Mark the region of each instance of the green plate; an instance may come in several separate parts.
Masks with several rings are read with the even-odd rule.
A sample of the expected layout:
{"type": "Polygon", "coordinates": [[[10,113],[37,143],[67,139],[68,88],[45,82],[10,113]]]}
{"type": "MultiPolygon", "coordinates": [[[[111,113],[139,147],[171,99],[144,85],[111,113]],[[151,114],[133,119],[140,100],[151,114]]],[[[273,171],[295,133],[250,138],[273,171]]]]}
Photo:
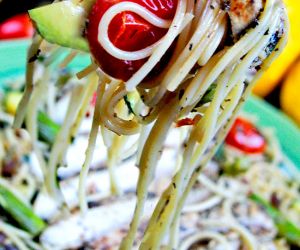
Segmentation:
{"type": "MultiPolygon", "coordinates": [[[[264,101],[255,97],[251,97],[244,107],[244,111],[248,113],[255,114],[258,118],[258,125],[264,127],[273,127],[280,142],[283,150],[287,157],[300,169],[300,130],[288,117],[264,101]]],[[[20,77],[24,74],[24,68],[26,57],[26,52],[28,45],[28,40],[18,40],[20,41],[0,42],[0,86],[4,83],[15,78],[20,77]]],[[[89,64],[89,58],[85,56],[80,56],[73,61],[70,67],[83,68],[89,64]]]]}

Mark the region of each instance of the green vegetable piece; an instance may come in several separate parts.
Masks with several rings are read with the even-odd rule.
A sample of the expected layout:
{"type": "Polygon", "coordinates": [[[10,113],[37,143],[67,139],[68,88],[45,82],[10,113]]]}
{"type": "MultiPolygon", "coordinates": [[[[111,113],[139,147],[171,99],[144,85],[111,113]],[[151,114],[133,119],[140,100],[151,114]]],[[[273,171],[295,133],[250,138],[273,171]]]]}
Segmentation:
{"type": "Polygon", "coordinates": [[[225,160],[225,161],[222,165],[223,168],[225,173],[228,175],[235,176],[240,174],[243,173],[249,169],[250,164],[247,159],[248,158],[244,158],[236,157],[233,162],[229,162],[225,160]]]}
{"type": "Polygon", "coordinates": [[[31,207],[29,207],[23,203],[23,202],[4,186],[0,183],[0,205],[4,210],[6,212],[18,223],[20,227],[28,232],[34,236],[35,236],[42,232],[43,230],[46,226],[45,222],[34,213],[31,207]]]}
{"type": "Polygon", "coordinates": [[[287,241],[298,246],[300,246],[300,228],[299,228],[294,224],[287,219],[285,217],[281,212],[257,194],[251,194],[249,198],[264,208],[269,215],[273,220],[275,223],[278,230],[279,234],[287,239],[287,241]]]}
{"type": "Polygon", "coordinates": [[[201,106],[204,104],[211,102],[215,93],[216,88],[217,86],[216,84],[212,84],[205,93],[201,100],[200,101],[196,106],[196,107],[201,106]]]}
{"type": "Polygon", "coordinates": [[[127,95],[124,96],[124,101],[127,106],[127,107],[129,111],[129,113],[135,114],[134,113],[134,109],[133,111],[132,105],[127,95]]]}
{"type": "Polygon", "coordinates": [[[30,10],[29,13],[30,17],[33,21],[38,31],[44,39],[51,43],[57,44],[66,47],[80,50],[88,52],[89,48],[88,44],[86,40],[82,35],[84,29],[87,13],[83,7],[75,4],[69,1],[62,1],[34,9],[30,10]]]}
{"type": "Polygon", "coordinates": [[[44,113],[43,112],[39,112],[38,117],[38,122],[39,138],[43,140],[51,145],[52,145],[61,127],[52,120],[44,113]]]}
{"type": "Polygon", "coordinates": [[[124,97],[124,101],[129,111],[129,115],[130,113],[135,114],[134,107],[135,106],[137,102],[140,98],[139,94],[135,91],[131,92],[127,93],[128,94],[124,97]]]}

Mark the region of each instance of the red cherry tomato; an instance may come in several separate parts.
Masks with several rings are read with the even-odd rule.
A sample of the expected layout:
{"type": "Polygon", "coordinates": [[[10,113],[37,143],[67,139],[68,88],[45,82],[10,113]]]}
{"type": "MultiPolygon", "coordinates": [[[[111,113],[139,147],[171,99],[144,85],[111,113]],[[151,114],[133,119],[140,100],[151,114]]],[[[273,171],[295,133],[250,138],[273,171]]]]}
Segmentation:
{"type": "Polygon", "coordinates": [[[233,126],[227,136],[226,141],[227,144],[232,146],[246,153],[261,153],[265,150],[266,146],[266,140],[253,124],[246,120],[241,118],[237,118],[233,126]]]}
{"type": "Polygon", "coordinates": [[[184,118],[180,120],[176,123],[176,127],[189,126],[190,126],[195,124],[195,120],[190,118],[184,118]]]}
{"type": "Polygon", "coordinates": [[[29,17],[27,14],[20,14],[15,16],[14,16],[6,20],[0,24],[0,39],[6,39],[25,38],[29,38],[33,36],[34,30],[33,26],[29,17]]]}
{"type": "MultiPolygon", "coordinates": [[[[118,48],[127,51],[134,51],[142,49],[155,43],[166,34],[167,29],[165,29],[154,26],[136,14],[131,12],[123,12],[114,17],[109,26],[108,35],[111,42],[118,48]]],[[[98,27],[102,17],[107,10],[112,6],[118,3],[122,2],[122,0],[97,0],[92,9],[89,15],[87,29],[87,38],[89,42],[90,49],[99,66],[103,69],[102,70],[111,76],[126,81],[147,61],[147,58],[133,61],[125,60],[120,60],[107,53],[100,44],[98,40],[98,27]]],[[[162,19],[168,20],[174,17],[176,9],[177,0],[127,0],[136,3],[146,8],[162,19]]],[[[164,67],[170,56],[169,52],[162,59],[160,65],[156,69],[156,75],[160,69],[164,67]]]]}

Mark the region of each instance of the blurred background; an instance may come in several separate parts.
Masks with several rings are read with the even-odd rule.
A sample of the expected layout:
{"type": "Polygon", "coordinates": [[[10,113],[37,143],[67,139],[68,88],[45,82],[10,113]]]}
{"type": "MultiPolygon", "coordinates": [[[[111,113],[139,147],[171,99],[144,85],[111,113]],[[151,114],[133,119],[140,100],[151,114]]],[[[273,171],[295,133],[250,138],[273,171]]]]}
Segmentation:
{"type": "MultiPolygon", "coordinates": [[[[299,57],[300,53],[300,0],[284,0],[287,6],[291,26],[289,36],[289,42],[284,52],[272,65],[268,71],[267,71],[256,85],[254,89],[254,93],[260,96],[276,107],[282,109],[287,114],[300,126],[300,61],[299,57]]],[[[46,0],[0,0],[0,23],[4,22],[9,18],[21,13],[25,13],[29,9],[51,2],[46,0]]],[[[13,19],[8,20],[13,22],[13,19]]]]}

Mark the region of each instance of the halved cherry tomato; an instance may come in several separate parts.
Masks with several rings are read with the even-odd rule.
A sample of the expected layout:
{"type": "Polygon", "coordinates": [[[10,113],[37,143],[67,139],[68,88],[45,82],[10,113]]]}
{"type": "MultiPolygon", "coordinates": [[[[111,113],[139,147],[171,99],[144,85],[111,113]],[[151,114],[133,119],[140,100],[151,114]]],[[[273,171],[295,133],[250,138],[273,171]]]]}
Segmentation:
{"type": "Polygon", "coordinates": [[[191,118],[184,118],[182,119],[178,121],[177,120],[176,127],[189,126],[193,125],[195,124],[195,120],[191,118]]]}
{"type": "MultiPolygon", "coordinates": [[[[134,51],[142,49],[155,43],[166,34],[167,29],[157,27],[151,24],[136,14],[131,12],[123,12],[114,17],[109,26],[108,33],[110,40],[116,47],[125,51],[134,51]]],[[[147,61],[147,58],[133,61],[125,60],[120,60],[112,56],[103,49],[98,40],[98,27],[102,17],[107,10],[112,6],[118,3],[122,2],[122,0],[97,0],[92,9],[89,15],[87,29],[87,38],[89,42],[90,49],[94,57],[102,70],[111,76],[126,81],[147,61]]],[[[162,19],[168,20],[173,18],[176,10],[177,0],[127,0],[136,3],[146,8],[162,19]]],[[[156,75],[160,69],[164,67],[170,56],[168,52],[161,61],[161,65],[157,66],[155,71],[156,75]]]]}
{"type": "Polygon", "coordinates": [[[266,141],[262,134],[259,132],[253,124],[246,120],[241,118],[237,118],[234,124],[228,134],[225,140],[227,144],[232,146],[246,153],[263,153],[266,147],[266,141]]]}
{"type": "Polygon", "coordinates": [[[29,38],[33,36],[34,30],[33,26],[29,17],[27,14],[20,14],[15,16],[14,16],[6,20],[0,24],[0,39],[8,39],[25,38],[29,38]]]}

